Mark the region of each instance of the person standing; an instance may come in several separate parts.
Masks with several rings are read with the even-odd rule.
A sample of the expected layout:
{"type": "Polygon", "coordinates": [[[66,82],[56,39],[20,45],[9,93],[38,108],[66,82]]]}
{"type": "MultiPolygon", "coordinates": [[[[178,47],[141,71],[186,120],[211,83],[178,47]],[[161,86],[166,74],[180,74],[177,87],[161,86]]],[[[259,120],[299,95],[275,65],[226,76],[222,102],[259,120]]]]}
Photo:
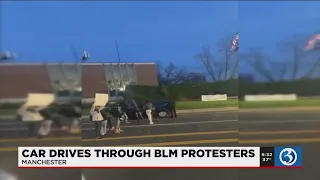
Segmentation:
{"type": "Polygon", "coordinates": [[[168,107],[170,111],[171,115],[171,118],[175,117],[176,118],[177,118],[176,107],[176,102],[174,100],[170,99],[168,101],[168,107]]]}
{"type": "Polygon", "coordinates": [[[114,133],[118,133],[116,134],[123,132],[123,130],[121,130],[120,123],[121,125],[120,120],[120,119],[122,115],[120,111],[120,107],[119,104],[117,104],[111,108],[111,113],[113,117],[114,123],[113,122],[113,127],[115,127],[114,133]]]}
{"type": "Polygon", "coordinates": [[[25,122],[28,128],[28,137],[41,137],[46,135],[49,134],[50,130],[50,127],[48,131],[48,129],[43,127],[42,124],[45,119],[44,118],[39,112],[40,111],[46,107],[28,107],[24,104],[18,109],[17,113],[22,121],[25,122]],[[39,128],[42,127],[41,129],[39,128]]]}
{"type": "Polygon", "coordinates": [[[152,113],[153,110],[155,109],[153,105],[150,101],[145,101],[145,103],[143,107],[143,110],[144,108],[149,121],[149,124],[153,124],[152,113]]]}
{"type": "Polygon", "coordinates": [[[134,112],[135,115],[138,121],[139,123],[139,121],[144,119],[141,113],[140,109],[138,105],[134,99],[132,99],[132,104],[134,112]]]}
{"type": "Polygon", "coordinates": [[[81,101],[76,101],[76,102],[72,104],[71,109],[72,113],[73,112],[69,118],[71,120],[71,124],[69,130],[70,133],[75,133],[73,134],[80,133],[81,131],[81,126],[80,122],[82,114],[81,103],[81,101]]]}
{"type": "Polygon", "coordinates": [[[101,111],[103,107],[95,106],[94,107],[94,103],[91,108],[90,113],[92,117],[92,121],[94,122],[95,126],[95,132],[96,132],[95,134],[97,139],[102,139],[103,137],[102,133],[101,133],[103,117],[101,114],[101,111]]]}
{"type": "Polygon", "coordinates": [[[115,127],[113,125],[113,117],[111,113],[111,108],[109,103],[108,103],[104,106],[106,107],[102,109],[101,112],[102,115],[105,120],[105,121],[102,122],[102,128],[101,132],[103,135],[104,131],[105,133],[110,130],[114,131],[115,129],[115,127]]]}
{"type": "Polygon", "coordinates": [[[123,102],[120,103],[120,109],[121,107],[120,111],[121,109],[121,118],[124,122],[128,124],[129,123],[130,123],[128,119],[128,117],[126,113],[128,109],[125,103],[123,102]]]}

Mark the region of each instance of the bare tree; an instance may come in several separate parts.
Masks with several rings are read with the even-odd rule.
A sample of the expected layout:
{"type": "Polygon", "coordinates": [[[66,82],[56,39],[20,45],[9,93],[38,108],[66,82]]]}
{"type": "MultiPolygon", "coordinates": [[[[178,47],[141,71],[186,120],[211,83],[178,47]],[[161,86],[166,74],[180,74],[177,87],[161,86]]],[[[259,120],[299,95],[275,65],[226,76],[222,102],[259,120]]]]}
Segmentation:
{"type": "Polygon", "coordinates": [[[205,75],[202,73],[193,72],[189,72],[183,67],[179,67],[172,63],[170,63],[166,66],[162,67],[161,63],[158,62],[157,64],[159,84],[162,86],[163,85],[179,84],[184,83],[203,82],[207,82],[205,75]]]}
{"type": "MultiPolygon", "coordinates": [[[[287,53],[289,54],[289,59],[287,60],[285,60],[287,64],[287,67],[292,67],[289,69],[291,70],[286,72],[288,73],[291,72],[291,76],[290,79],[293,80],[299,78],[298,75],[299,73],[303,73],[303,67],[301,63],[301,60],[305,59],[305,55],[306,55],[305,51],[303,49],[303,45],[304,45],[306,41],[306,37],[301,35],[294,35],[288,39],[286,39],[279,43],[282,56],[287,53]]],[[[288,69],[290,68],[287,68],[287,71],[288,69]]]]}
{"type": "Polygon", "coordinates": [[[309,60],[311,62],[311,66],[310,67],[303,77],[304,78],[309,78],[313,75],[314,75],[319,78],[320,74],[320,43],[318,43],[314,49],[312,50],[314,51],[309,52],[310,55],[312,59],[309,60]],[[314,59],[313,63],[312,60],[313,59],[314,59]]]}
{"type": "Polygon", "coordinates": [[[255,49],[251,49],[248,53],[241,54],[241,59],[245,62],[249,64],[258,74],[270,81],[275,81],[275,78],[273,77],[272,70],[268,68],[268,66],[272,66],[272,62],[271,62],[269,57],[263,52],[262,48],[253,48],[255,49]]]}
{"type": "Polygon", "coordinates": [[[307,39],[305,36],[299,35],[294,35],[288,39],[284,40],[276,45],[280,45],[280,58],[272,57],[267,56],[263,51],[262,48],[255,48],[246,53],[240,55],[243,61],[248,63],[258,74],[270,81],[295,80],[302,78],[310,78],[317,70],[320,66],[320,50],[311,52],[305,51],[303,48],[307,39]]]}
{"type": "Polygon", "coordinates": [[[175,64],[171,63],[164,67],[159,63],[157,63],[158,68],[158,75],[159,83],[162,84],[168,85],[173,84],[181,83],[185,82],[186,77],[188,73],[187,72],[184,68],[177,67],[175,64]]]}
{"type": "Polygon", "coordinates": [[[221,66],[217,66],[217,64],[215,60],[214,59],[213,55],[211,53],[209,48],[205,48],[204,47],[203,52],[197,54],[194,58],[202,63],[209,75],[213,82],[218,80],[217,71],[219,74],[219,71],[214,70],[218,67],[222,67],[221,66]]]}
{"type": "Polygon", "coordinates": [[[198,53],[194,58],[202,64],[209,75],[211,80],[213,81],[217,81],[226,80],[236,77],[238,66],[238,60],[237,53],[230,51],[230,43],[232,42],[232,38],[231,36],[222,39],[218,42],[217,51],[220,56],[218,55],[213,55],[213,54],[210,47],[203,48],[202,52],[198,53]],[[222,52],[222,57],[221,55],[222,52]]]}
{"type": "Polygon", "coordinates": [[[293,35],[292,37],[282,42],[282,50],[285,50],[283,54],[287,52],[289,52],[289,59],[285,62],[287,62],[287,66],[292,67],[290,70],[291,70],[291,80],[294,80],[302,78],[311,78],[317,71],[317,70],[320,66],[320,49],[316,48],[312,51],[308,51],[304,50],[304,47],[309,37],[310,36],[302,35],[293,35]]]}

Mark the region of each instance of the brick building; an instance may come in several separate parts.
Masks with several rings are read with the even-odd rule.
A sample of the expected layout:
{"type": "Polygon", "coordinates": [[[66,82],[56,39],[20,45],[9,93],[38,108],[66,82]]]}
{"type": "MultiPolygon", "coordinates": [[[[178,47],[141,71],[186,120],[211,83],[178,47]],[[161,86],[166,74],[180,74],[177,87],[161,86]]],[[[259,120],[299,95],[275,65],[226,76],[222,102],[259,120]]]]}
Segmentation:
{"type": "Polygon", "coordinates": [[[96,92],[108,93],[112,87],[121,81],[123,85],[134,84],[141,85],[158,86],[157,71],[155,63],[91,63],[73,64],[69,63],[57,64],[5,64],[0,64],[0,99],[6,99],[25,98],[29,92],[40,93],[55,93],[57,90],[57,84],[59,84],[59,88],[64,87],[71,87],[79,89],[82,89],[82,98],[93,98],[96,92]]]}

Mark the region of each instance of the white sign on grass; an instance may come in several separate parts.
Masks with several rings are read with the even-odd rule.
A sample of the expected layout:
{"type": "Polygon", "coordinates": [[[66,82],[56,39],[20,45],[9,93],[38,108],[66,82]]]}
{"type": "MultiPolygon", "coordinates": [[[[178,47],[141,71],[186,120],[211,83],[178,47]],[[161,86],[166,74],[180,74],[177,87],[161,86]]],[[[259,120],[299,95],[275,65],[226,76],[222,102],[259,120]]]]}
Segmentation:
{"type": "Polygon", "coordinates": [[[292,101],[297,100],[297,95],[295,94],[275,94],[271,95],[245,95],[244,100],[247,101],[292,101]]]}
{"type": "Polygon", "coordinates": [[[216,95],[202,95],[201,98],[202,101],[220,101],[227,100],[227,94],[218,94],[216,95]]]}

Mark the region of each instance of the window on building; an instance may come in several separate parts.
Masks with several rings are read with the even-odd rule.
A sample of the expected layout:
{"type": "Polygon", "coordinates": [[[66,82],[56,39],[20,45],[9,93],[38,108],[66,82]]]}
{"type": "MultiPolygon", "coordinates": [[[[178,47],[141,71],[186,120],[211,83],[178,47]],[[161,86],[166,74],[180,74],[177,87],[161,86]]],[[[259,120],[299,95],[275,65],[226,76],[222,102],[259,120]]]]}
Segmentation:
{"type": "Polygon", "coordinates": [[[62,97],[73,95],[73,93],[70,93],[70,89],[74,89],[77,87],[81,87],[81,69],[78,64],[70,65],[72,64],[48,64],[50,65],[46,65],[46,69],[49,75],[52,85],[58,96],[64,96],[62,97]]]}
{"type": "Polygon", "coordinates": [[[124,92],[120,92],[125,90],[125,86],[136,83],[136,76],[133,63],[123,64],[113,63],[115,64],[105,64],[104,67],[107,83],[108,81],[109,92],[110,96],[123,96],[124,92]]]}

